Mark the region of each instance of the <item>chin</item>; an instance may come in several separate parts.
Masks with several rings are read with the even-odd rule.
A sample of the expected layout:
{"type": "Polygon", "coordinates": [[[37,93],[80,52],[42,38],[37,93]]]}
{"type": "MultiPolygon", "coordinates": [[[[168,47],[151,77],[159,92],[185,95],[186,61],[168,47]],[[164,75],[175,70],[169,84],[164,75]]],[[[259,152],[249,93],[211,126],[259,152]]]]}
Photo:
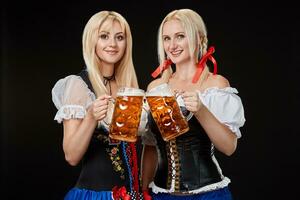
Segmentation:
{"type": "Polygon", "coordinates": [[[176,58],[174,59],[175,58],[171,59],[174,64],[177,64],[183,62],[183,60],[181,59],[176,58]]]}
{"type": "Polygon", "coordinates": [[[119,62],[121,58],[120,57],[117,57],[113,58],[105,59],[105,62],[110,64],[114,64],[118,62],[118,60],[119,62]]]}
{"type": "Polygon", "coordinates": [[[178,64],[185,63],[189,61],[189,58],[175,57],[177,58],[173,58],[171,59],[174,64],[178,64]]]}

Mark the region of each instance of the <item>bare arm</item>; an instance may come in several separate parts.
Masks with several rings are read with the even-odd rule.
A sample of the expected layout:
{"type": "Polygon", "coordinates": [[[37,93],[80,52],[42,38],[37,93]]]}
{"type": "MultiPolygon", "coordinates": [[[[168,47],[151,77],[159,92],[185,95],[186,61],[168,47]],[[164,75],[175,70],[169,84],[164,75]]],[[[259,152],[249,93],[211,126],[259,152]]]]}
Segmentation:
{"type": "Polygon", "coordinates": [[[232,155],[236,149],[237,143],[237,138],[235,134],[225,125],[218,121],[210,111],[204,106],[200,109],[195,113],[194,114],[197,119],[200,123],[206,132],[208,136],[216,148],[220,151],[228,156],[232,155]]]}
{"type": "Polygon", "coordinates": [[[70,165],[74,166],[78,164],[87,150],[93,133],[98,121],[103,119],[106,115],[107,109],[107,105],[108,101],[107,100],[108,96],[104,95],[100,97],[88,108],[86,116],[82,119],[76,119],[64,120],[63,124],[64,128],[63,149],[65,154],[65,158],[70,165]]]}
{"type": "MultiPolygon", "coordinates": [[[[236,149],[237,145],[237,136],[225,125],[218,120],[202,103],[199,97],[197,92],[186,92],[182,95],[185,102],[186,108],[190,111],[194,113],[194,115],[202,126],[210,139],[216,148],[223,153],[229,156],[233,154],[236,149]]],[[[216,76],[209,81],[210,86],[216,86],[222,88],[229,86],[228,81],[224,78],[220,76],[216,76]]]]}
{"type": "Polygon", "coordinates": [[[148,189],[148,186],[150,182],[152,182],[156,171],[158,160],[157,151],[155,146],[144,145],[143,149],[142,162],[142,190],[144,190],[148,189]]]}

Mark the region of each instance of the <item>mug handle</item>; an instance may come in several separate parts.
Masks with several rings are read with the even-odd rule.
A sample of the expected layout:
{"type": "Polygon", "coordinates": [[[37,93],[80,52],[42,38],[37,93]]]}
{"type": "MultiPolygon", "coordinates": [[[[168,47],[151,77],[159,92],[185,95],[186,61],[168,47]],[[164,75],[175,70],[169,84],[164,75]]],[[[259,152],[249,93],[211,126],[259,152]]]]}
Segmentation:
{"type": "MultiPolygon", "coordinates": [[[[98,122],[98,127],[102,126],[107,129],[108,128],[109,128],[111,122],[106,121],[108,120],[108,111],[107,114],[105,118],[98,122]]],[[[109,100],[108,98],[109,104],[110,102],[114,105],[115,105],[115,100],[114,98],[110,98],[109,100]]],[[[113,115],[113,111],[114,107],[113,105],[113,108],[109,108],[113,110],[112,111],[111,115],[113,115]]]]}
{"type": "MultiPolygon", "coordinates": [[[[183,106],[185,106],[183,100],[181,96],[182,92],[180,92],[174,91],[175,98],[179,106],[180,106],[180,100],[182,102],[183,106]]],[[[182,113],[182,116],[184,116],[188,122],[191,118],[192,118],[194,114],[192,112],[188,111],[190,113],[186,116],[185,117],[182,113]]]]}

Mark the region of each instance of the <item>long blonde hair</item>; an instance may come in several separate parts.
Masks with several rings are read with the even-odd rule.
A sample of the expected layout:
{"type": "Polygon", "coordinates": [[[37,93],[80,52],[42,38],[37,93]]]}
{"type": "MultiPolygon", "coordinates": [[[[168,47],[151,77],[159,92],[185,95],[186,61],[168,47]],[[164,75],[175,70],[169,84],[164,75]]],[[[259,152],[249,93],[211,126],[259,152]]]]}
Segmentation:
{"type": "MultiPolygon", "coordinates": [[[[195,63],[197,63],[200,55],[200,59],[207,51],[208,42],[207,37],[207,32],[205,24],[201,16],[194,11],[190,9],[181,9],[179,10],[175,10],[169,13],[163,20],[159,28],[158,35],[158,55],[159,63],[162,64],[166,59],[166,55],[164,50],[163,43],[162,33],[164,24],[168,21],[175,19],[180,21],[186,33],[189,45],[189,51],[191,56],[193,56],[195,63]]],[[[198,83],[202,83],[207,76],[210,71],[206,65],[198,82],[198,83]]],[[[169,79],[172,73],[172,69],[168,67],[168,70],[165,70],[162,75],[162,78],[166,81],[169,79]]]]}
{"type": "Polygon", "coordinates": [[[92,16],[87,23],[84,29],[82,38],[83,54],[84,59],[87,69],[90,80],[97,97],[108,92],[103,82],[103,77],[101,73],[100,68],[101,63],[96,53],[96,47],[99,36],[99,32],[100,28],[105,21],[109,19],[113,21],[115,20],[119,22],[125,34],[126,38],[126,48],[124,54],[120,60],[116,64],[115,62],[114,71],[116,82],[119,87],[124,86],[129,87],[133,87],[138,88],[138,84],[136,75],[132,59],[132,38],[130,28],[126,20],[119,13],[112,11],[100,11],[92,16]]]}

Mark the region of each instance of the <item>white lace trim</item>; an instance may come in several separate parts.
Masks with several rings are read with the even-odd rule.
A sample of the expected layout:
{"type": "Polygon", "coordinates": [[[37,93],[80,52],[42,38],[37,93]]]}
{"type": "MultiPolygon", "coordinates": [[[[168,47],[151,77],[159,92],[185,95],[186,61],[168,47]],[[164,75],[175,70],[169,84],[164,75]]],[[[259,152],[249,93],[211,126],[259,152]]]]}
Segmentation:
{"type": "Polygon", "coordinates": [[[86,111],[83,106],[77,105],[65,105],[61,107],[56,114],[54,120],[57,120],[58,123],[60,123],[65,119],[83,119],[85,117],[86,113],[86,111]]]}
{"type": "MultiPolygon", "coordinates": [[[[183,193],[190,194],[197,194],[212,191],[220,189],[226,187],[231,182],[229,178],[225,177],[224,178],[222,181],[205,186],[198,189],[192,190],[183,193]]],[[[154,194],[161,193],[170,193],[174,192],[157,186],[156,186],[154,182],[151,182],[149,185],[150,188],[152,188],[152,192],[156,193],[154,194]]]]}
{"type": "Polygon", "coordinates": [[[215,87],[212,87],[205,89],[204,92],[200,92],[199,91],[200,95],[205,96],[209,94],[220,93],[220,92],[222,93],[237,94],[238,94],[238,92],[236,88],[230,87],[221,88],[215,87]]]}

